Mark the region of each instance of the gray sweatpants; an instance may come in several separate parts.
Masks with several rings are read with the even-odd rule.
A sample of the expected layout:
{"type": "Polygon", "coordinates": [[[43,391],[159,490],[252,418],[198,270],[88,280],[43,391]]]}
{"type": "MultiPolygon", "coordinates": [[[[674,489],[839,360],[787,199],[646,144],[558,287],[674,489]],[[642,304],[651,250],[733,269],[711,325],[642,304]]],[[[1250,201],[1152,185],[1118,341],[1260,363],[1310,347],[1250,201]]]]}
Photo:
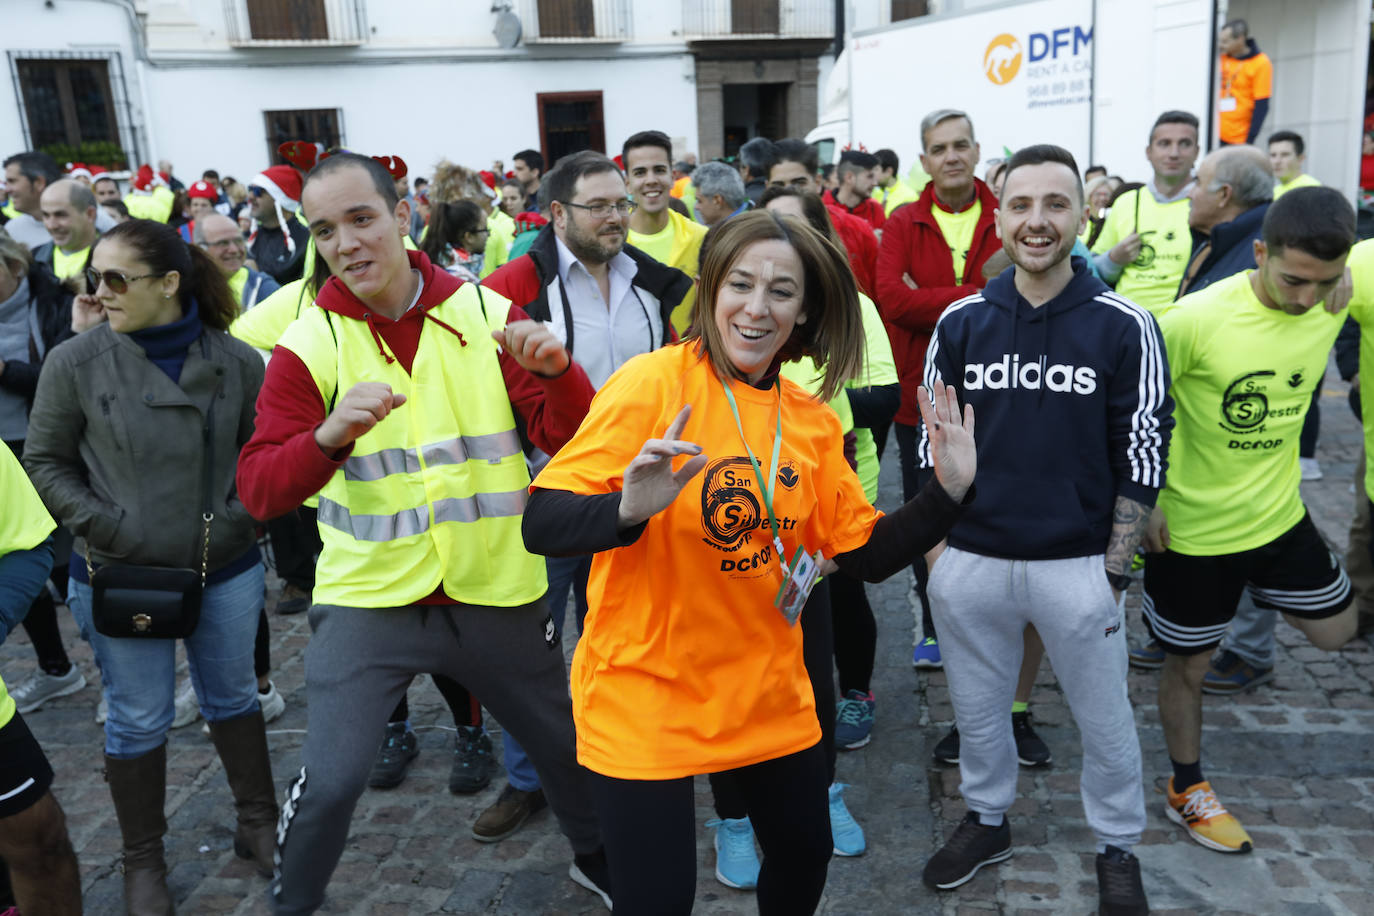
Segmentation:
{"type": "Polygon", "coordinates": [[[529,752],[554,814],[576,853],[594,852],[602,843],[585,771],[576,761],[571,702],[561,644],[547,632],[548,608],[542,599],[516,609],[465,605],[365,609],[315,605],[308,614],[313,633],[306,650],[305,675],[308,717],[302,769],[287,791],[278,829],[277,871],[268,895],[277,916],[313,913],[322,903],[327,885],[344,848],[354,808],[365,787],[388,716],[417,672],[441,673],[462,683],[529,752]]]}
{"type": "Polygon", "coordinates": [[[1010,714],[1021,660],[1025,625],[1035,624],[1082,736],[1083,761],[1080,786],[1085,816],[1099,843],[1129,849],[1137,843],[1146,823],[1140,747],[1127,691],[1127,650],[1122,613],[1104,576],[1103,555],[1059,560],[1019,561],[992,558],[948,547],[936,562],[927,588],[960,735],[961,791],[970,809],[981,814],[1005,814],[1015,801],[1018,767],[1010,714]]]}

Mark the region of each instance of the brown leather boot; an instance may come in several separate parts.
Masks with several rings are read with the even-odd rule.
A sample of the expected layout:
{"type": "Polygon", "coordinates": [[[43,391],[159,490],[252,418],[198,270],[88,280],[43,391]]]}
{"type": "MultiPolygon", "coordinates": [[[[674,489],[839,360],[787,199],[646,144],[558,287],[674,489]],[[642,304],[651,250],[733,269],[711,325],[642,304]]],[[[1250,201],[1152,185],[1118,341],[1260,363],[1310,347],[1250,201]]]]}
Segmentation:
{"type": "Polygon", "coordinates": [[[235,853],[241,858],[254,860],[260,873],[265,877],[272,877],[278,812],[263,719],[260,711],[231,720],[209,723],[210,734],[225,769],[227,779],[236,802],[238,821],[234,844],[235,853]]]}
{"type": "Polygon", "coordinates": [[[125,898],[129,916],[172,916],[175,912],[173,900],[166,883],[167,869],[164,857],[163,840],[167,827],[165,816],[166,747],[164,745],[135,759],[125,760],[105,756],[105,771],[122,836],[124,849],[123,860],[125,898]]]}

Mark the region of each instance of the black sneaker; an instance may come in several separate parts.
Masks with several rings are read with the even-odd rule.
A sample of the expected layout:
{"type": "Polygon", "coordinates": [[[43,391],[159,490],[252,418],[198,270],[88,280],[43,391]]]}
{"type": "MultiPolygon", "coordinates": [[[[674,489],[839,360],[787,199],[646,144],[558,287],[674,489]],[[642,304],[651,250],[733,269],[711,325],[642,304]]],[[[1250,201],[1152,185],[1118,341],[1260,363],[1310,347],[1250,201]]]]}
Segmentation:
{"type": "Polygon", "coordinates": [[[1147,916],[1149,908],[1143,887],[1138,859],[1131,853],[1114,846],[1108,845],[1105,852],[1096,856],[1096,868],[1099,885],[1099,916],[1147,916]]]}
{"type": "Polygon", "coordinates": [[[543,809],[547,804],[542,788],[529,791],[518,790],[507,783],[495,802],[479,815],[472,828],[472,837],[480,842],[497,842],[515,833],[531,815],[543,809]]]}
{"type": "Polygon", "coordinates": [[[410,764],[419,754],[416,735],[404,722],[387,724],[384,739],[369,777],[368,786],[376,788],[392,788],[400,785],[410,764]]]}
{"type": "Polygon", "coordinates": [[[458,726],[455,738],[454,754],[449,780],[449,790],[455,794],[470,794],[480,791],[490,783],[493,768],[491,740],[479,724],[478,726],[458,726]]]}
{"type": "Polygon", "coordinates": [[[569,867],[569,876],[574,882],[600,896],[609,910],[613,908],[608,864],[603,847],[592,853],[575,855],[573,864],[569,867]]]}
{"type": "Polygon", "coordinates": [[[939,741],[933,750],[933,757],[937,762],[952,765],[958,765],[960,757],[960,739],[956,724],[952,726],[946,736],[939,741]]]}
{"type": "Polygon", "coordinates": [[[1021,765],[1027,767],[1035,767],[1047,765],[1051,762],[1052,756],[1049,748],[1033,729],[1030,723],[1030,712],[1012,712],[1012,724],[1018,760],[1021,765]]]}
{"type": "Polygon", "coordinates": [[[977,814],[970,810],[945,845],[926,863],[922,877],[925,884],[934,890],[950,890],[970,880],[982,866],[1004,861],[1012,856],[1009,825],[1004,816],[1003,823],[995,828],[982,825],[977,814]]]}

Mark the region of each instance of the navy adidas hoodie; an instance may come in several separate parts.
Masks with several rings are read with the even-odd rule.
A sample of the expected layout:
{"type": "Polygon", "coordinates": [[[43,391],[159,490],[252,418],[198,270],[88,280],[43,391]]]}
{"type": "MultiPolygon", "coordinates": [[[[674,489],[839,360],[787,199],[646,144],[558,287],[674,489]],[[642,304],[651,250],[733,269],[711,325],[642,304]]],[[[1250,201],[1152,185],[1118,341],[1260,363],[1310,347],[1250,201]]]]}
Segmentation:
{"type": "MultiPolygon", "coordinates": [[[[1074,257],[1074,277],[1058,296],[1035,309],[1015,290],[1013,267],[989,282],[982,292],[953,303],[941,316],[932,335],[925,366],[925,385],[929,388],[937,377],[956,387],[961,401],[975,407],[978,499],[967,508],[949,535],[948,544],[974,553],[1008,559],[1057,559],[1102,554],[1108,545],[1115,499],[1119,495],[1152,507],[1164,480],[1173,409],[1165,350],[1157,323],[1149,312],[1116,294],[1089,272],[1083,259],[1074,257]]],[[[922,468],[930,469],[929,443],[922,428],[918,452],[922,468]]]]}

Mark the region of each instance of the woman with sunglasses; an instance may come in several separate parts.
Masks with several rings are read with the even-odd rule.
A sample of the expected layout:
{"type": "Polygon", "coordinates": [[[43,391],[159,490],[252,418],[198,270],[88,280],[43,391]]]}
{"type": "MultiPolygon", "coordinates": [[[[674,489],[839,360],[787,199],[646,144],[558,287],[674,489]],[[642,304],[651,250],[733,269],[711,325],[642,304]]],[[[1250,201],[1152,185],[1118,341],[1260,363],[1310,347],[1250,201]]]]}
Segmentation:
{"type": "Polygon", "coordinates": [[[934,402],[922,392],[918,402],[930,432],[937,479],[889,517],[874,510],[844,456],[839,420],[824,403],[778,375],[782,362],[809,355],[822,373],[820,397],[833,399],[862,365],[864,337],[856,287],[844,253],[799,219],[757,211],[730,219],[717,230],[704,253],[690,331],[683,342],[635,357],[602,386],[579,430],[535,479],[521,526],[528,550],[553,557],[595,552],[588,588],[589,611],[570,675],[579,762],[588,768],[607,853],[616,914],[683,914],[691,911],[696,888],[694,775],[730,771],[736,778],[764,854],[757,887],[760,914],[813,913],[821,896],[832,851],[825,754],[797,618],[817,571],[840,569],[871,582],[887,577],[939,542],[957,518],[974,476],[973,416],[960,414],[953,390],[936,383],[934,402]]]}
{"type": "Polygon", "coordinates": [[[254,638],[263,601],[264,569],[257,548],[253,521],[236,495],[234,477],[238,453],[253,431],[255,400],[263,378],[263,363],[256,351],[225,333],[238,308],[220,271],[200,248],[185,244],[174,228],[148,220],[130,220],[105,234],[93,248],[77,325],[96,324],[53,350],[42,368],[31,418],[25,462],[49,510],[78,537],[70,569],[70,608],[98,661],[109,711],[105,727],[105,769],[123,840],[126,905],[132,914],[172,913],[163,850],[167,734],[173,718],[176,644],[171,639],[113,638],[95,630],[88,570],[105,566],[194,568],[205,575],[199,624],[184,641],[192,682],[237,804],[236,852],[270,876],[277,808],[253,664],[254,638]]]}

